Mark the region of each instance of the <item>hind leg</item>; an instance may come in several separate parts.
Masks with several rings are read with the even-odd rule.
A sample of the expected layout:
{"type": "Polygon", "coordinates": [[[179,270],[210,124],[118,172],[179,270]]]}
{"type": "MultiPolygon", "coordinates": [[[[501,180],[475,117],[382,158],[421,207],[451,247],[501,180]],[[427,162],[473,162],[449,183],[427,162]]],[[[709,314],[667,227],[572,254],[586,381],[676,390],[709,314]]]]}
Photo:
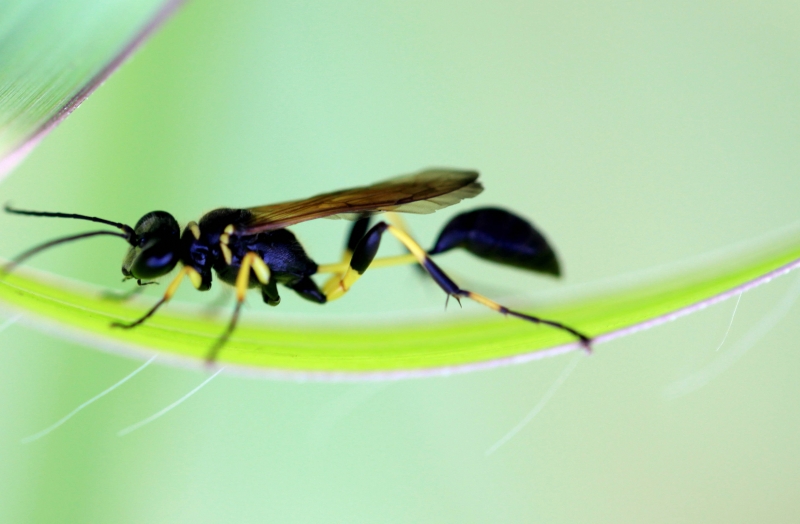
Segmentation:
{"type": "Polygon", "coordinates": [[[467,298],[504,315],[508,315],[534,323],[546,325],[566,332],[577,338],[581,344],[587,351],[591,349],[591,339],[580,332],[562,323],[526,314],[510,309],[474,292],[458,287],[449,277],[428,255],[423,248],[404,231],[380,221],[362,239],[353,254],[349,267],[340,280],[338,285],[327,295],[328,301],[342,297],[367,269],[377,253],[383,233],[387,231],[397,238],[410,252],[417,261],[448,296],[458,299],[467,298]]]}

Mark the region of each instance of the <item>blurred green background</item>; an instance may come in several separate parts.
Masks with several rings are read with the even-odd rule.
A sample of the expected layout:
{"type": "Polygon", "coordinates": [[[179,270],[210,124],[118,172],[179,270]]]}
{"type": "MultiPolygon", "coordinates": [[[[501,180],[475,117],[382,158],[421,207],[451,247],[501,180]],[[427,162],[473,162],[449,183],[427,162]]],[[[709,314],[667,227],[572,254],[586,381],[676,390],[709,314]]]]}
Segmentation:
{"type": "MultiPolygon", "coordinates": [[[[189,4],[25,161],[2,185],[2,197],[20,207],[86,213],[131,223],[151,209],[167,209],[184,223],[217,206],[251,206],[366,183],[433,165],[480,169],[487,189],[472,205],[504,205],[532,218],[557,246],[567,272],[562,283],[490,266],[460,254],[446,255],[440,262],[463,282],[494,297],[531,302],[682,261],[796,223],[800,190],[800,10],[795,2],[638,3],[412,2],[381,4],[362,2],[195,2],[189,4]]],[[[800,468],[797,368],[800,364],[796,274],[743,295],[726,342],[718,352],[735,306],[732,300],[674,323],[602,346],[578,367],[537,417],[495,453],[485,452],[532,410],[573,356],[473,374],[380,384],[324,384],[252,380],[222,375],[170,414],[121,439],[116,432],[171,403],[205,379],[205,373],[154,365],[47,437],[25,446],[18,439],[41,430],[141,364],[14,325],[0,335],[0,522],[797,522],[800,512],[796,491],[800,468]],[[674,387],[699,373],[710,380],[695,392],[674,387]]],[[[443,294],[408,267],[370,272],[345,299],[322,308],[286,294],[281,307],[267,311],[254,294],[247,315],[368,322],[411,315],[442,316],[443,294]]],[[[79,280],[118,290],[123,247],[116,239],[95,239],[43,254],[30,265],[79,280]]],[[[54,236],[84,229],[75,222],[0,216],[0,254],[7,256],[54,236]]],[[[338,259],[347,227],[343,222],[321,221],[294,229],[318,263],[338,259]]],[[[468,208],[464,206],[409,222],[424,244],[429,244],[448,216],[468,208]]],[[[177,301],[214,305],[226,297],[216,289],[203,296],[186,288],[177,301]]]]}

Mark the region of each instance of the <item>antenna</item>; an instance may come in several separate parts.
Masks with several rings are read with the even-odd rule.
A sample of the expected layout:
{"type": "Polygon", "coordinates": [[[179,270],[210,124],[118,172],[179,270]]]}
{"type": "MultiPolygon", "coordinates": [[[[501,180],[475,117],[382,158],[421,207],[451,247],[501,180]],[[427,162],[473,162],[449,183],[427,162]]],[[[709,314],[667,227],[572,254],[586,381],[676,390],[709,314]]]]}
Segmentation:
{"type": "Polygon", "coordinates": [[[38,253],[48,248],[64,243],[94,236],[107,235],[120,237],[127,240],[129,238],[126,234],[102,230],[104,231],[94,231],[60,238],[43,243],[28,250],[17,256],[2,268],[3,273],[9,273],[18,265],[25,260],[38,253]]]}
{"type": "Polygon", "coordinates": [[[6,212],[20,215],[76,219],[85,220],[112,226],[120,229],[122,233],[102,230],[89,232],[58,238],[44,243],[34,247],[18,255],[2,268],[3,273],[10,272],[23,261],[44,250],[57,245],[85,238],[102,235],[115,236],[125,239],[132,246],[136,246],[136,236],[134,230],[128,225],[94,217],[84,215],[53,212],[46,212],[23,210],[12,208],[8,203],[4,207],[6,212]]]}
{"type": "Polygon", "coordinates": [[[135,245],[135,234],[133,228],[125,224],[115,222],[95,217],[77,214],[72,214],[56,212],[46,212],[23,210],[12,208],[8,203],[4,205],[4,210],[9,213],[22,215],[47,217],[66,218],[85,220],[110,225],[121,230],[125,233],[124,237],[131,245],[135,245]]]}

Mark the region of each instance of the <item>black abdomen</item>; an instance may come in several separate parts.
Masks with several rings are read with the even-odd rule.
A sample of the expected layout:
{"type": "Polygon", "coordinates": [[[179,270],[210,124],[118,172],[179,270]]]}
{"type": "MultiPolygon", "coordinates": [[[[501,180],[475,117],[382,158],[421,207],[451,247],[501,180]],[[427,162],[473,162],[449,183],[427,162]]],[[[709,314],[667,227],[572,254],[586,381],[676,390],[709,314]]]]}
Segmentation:
{"type": "Polygon", "coordinates": [[[542,234],[537,231],[528,221],[510,212],[497,208],[483,208],[455,216],[444,228],[429,254],[435,254],[444,252],[454,248],[461,247],[482,258],[503,264],[558,276],[560,272],[559,262],[554,251],[542,234]]]}

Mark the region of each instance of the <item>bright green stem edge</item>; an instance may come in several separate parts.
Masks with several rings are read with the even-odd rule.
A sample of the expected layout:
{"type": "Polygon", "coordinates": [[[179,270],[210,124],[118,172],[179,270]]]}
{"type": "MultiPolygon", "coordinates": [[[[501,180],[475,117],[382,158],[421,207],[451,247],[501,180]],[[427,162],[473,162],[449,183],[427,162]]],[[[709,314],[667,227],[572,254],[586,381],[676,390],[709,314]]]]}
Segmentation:
{"type": "MultiPolygon", "coordinates": [[[[225,372],[298,380],[384,380],[452,374],[526,362],[579,349],[579,345],[558,330],[487,312],[479,316],[451,314],[434,323],[406,322],[387,325],[320,325],[312,321],[299,324],[243,320],[213,366],[225,366],[225,372]]],[[[534,315],[561,321],[593,337],[595,347],[616,338],[647,329],[735,296],[800,266],[800,228],[794,226],[789,233],[729,250],[669,276],[615,286],[611,291],[590,294],[567,302],[524,310],[534,315]]],[[[160,362],[192,367],[205,367],[204,355],[226,326],[227,319],[211,319],[165,307],[145,324],[130,331],[110,327],[111,321],[136,319],[147,309],[143,302],[124,303],[104,298],[98,290],[39,272],[19,270],[0,281],[0,303],[5,309],[22,314],[21,322],[100,349],[148,358],[156,353],[160,362]]]]}

